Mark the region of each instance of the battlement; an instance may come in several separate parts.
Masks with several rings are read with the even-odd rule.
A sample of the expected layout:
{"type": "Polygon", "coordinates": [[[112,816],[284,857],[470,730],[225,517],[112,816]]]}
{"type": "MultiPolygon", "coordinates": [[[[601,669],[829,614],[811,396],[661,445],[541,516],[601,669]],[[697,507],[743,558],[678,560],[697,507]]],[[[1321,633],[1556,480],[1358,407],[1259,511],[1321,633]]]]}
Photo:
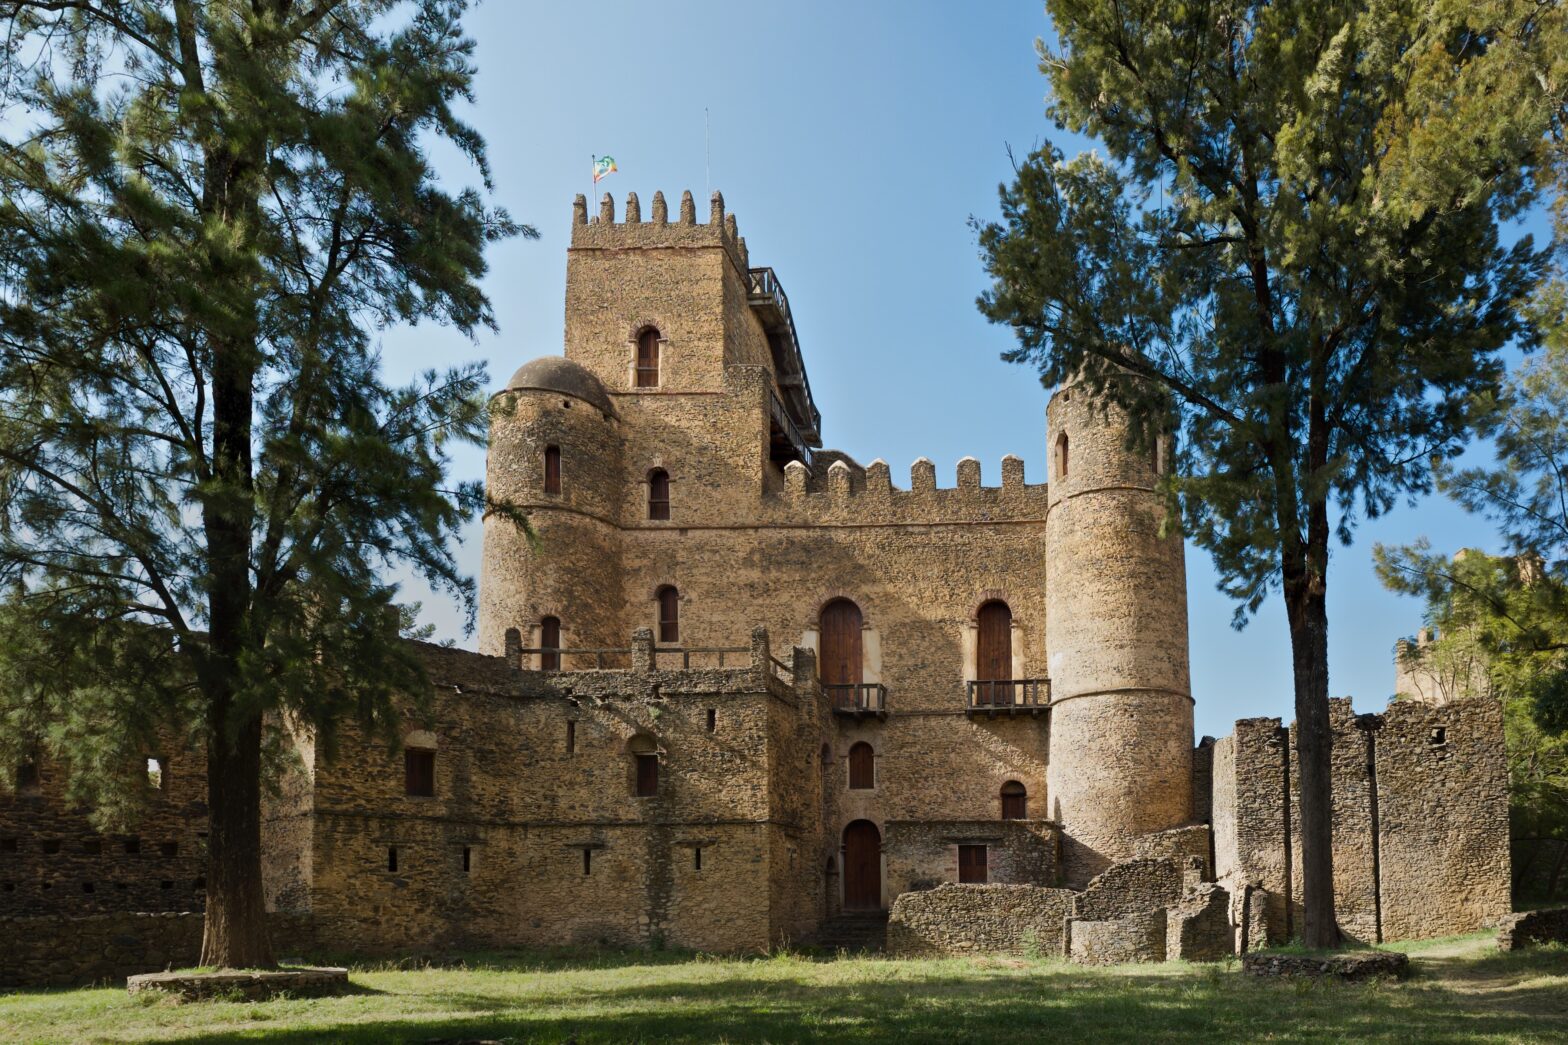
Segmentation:
{"type": "Polygon", "coordinates": [[[698,224],[693,194],[687,190],[682,192],[677,219],[670,221],[666,199],[661,190],[654,193],[649,220],[644,221],[639,196],[633,191],[626,195],[622,221],[617,222],[614,196],[607,192],[601,196],[597,214],[590,217],[586,196],[578,193],[573,204],[571,247],[577,249],[678,248],[723,246],[743,273],[749,268],[748,253],[744,238],[739,235],[735,214],[726,214],[723,194],[715,190],[710,197],[708,221],[698,224]]]}
{"type": "Polygon", "coordinates": [[[1001,460],[1001,486],[983,486],[981,463],[971,456],[958,461],[955,487],[938,487],[935,464],[922,456],[911,465],[909,489],[894,487],[888,463],[878,458],[863,468],[848,458],[828,450],[818,457],[831,460],[826,467],[814,471],[796,460],[784,466],[784,488],[774,499],[782,511],[795,518],[803,515],[812,520],[920,524],[942,522],[1044,522],[1049,484],[1027,484],[1024,479],[1024,460],[1010,453],[1001,460]]]}

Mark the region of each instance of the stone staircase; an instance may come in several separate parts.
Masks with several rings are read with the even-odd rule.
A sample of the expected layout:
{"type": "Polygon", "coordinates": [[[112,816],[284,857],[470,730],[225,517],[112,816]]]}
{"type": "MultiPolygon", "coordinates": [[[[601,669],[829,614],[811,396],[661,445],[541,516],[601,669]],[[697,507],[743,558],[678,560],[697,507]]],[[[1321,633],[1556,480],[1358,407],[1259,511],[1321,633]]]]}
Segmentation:
{"type": "Polygon", "coordinates": [[[830,951],[865,952],[880,952],[885,949],[888,917],[887,910],[843,912],[824,921],[818,931],[815,942],[817,946],[830,951]]]}

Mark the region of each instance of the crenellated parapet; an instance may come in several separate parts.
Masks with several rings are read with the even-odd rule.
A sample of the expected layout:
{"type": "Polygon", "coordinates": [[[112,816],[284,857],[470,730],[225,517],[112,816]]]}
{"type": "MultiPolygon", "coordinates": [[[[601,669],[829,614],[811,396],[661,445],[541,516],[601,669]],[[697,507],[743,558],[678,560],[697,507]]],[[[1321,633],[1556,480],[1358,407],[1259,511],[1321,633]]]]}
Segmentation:
{"type": "Polygon", "coordinates": [[[938,487],[935,464],[923,457],[912,463],[908,489],[895,488],[888,463],[878,458],[863,468],[829,450],[822,455],[834,457],[826,467],[814,470],[798,461],[785,465],[783,490],[765,500],[764,510],[773,522],[796,524],[805,523],[841,524],[1044,523],[1048,502],[1048,484],[1026,484],[1023,460],[1010,454],[1002,459],[1000,486],[984,486],[980,461],[968,456],[957,465],[955,486],[938,487]]]}
{"type": "Polygon", "coordinates": [[[664,193],[654,192],[649,220],[644,220],[640,199],[635,192],[628,193],[618,222],[614,197],[607,192],[601,196],[596,215],[590,217],[587,198],[581,194],[574,199],[571,245],[574,249],[682,248],[721,246],[727,250],[743,273],[748,269],[748,257],[744,238],[740,236],[735,215],[726,211],[722,193],[712,192],[707,222],[698,223],[694,195],[688,190],[682,193],[677,220],[671,223],[664,193]]]}

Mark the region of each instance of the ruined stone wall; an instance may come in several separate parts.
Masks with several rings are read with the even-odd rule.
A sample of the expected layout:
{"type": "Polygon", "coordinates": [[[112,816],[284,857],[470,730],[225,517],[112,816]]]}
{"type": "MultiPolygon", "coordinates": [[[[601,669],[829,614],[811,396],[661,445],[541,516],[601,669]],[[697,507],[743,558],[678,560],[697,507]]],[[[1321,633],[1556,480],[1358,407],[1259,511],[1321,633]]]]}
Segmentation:
{"type": "Polygon", "coordinates": [[[1074,917],[1093,921],[1110,919],[1156,908],[1165,908],[1175,903],[1182,895],[1183,879],[1182,871],[1173,860],[1162,858],[1141,858],[1119,862],[1096,876],[1075,900],[1074,917]]]}
{"type": "Polygon", "coordinates": [[[1057,853],[1060,834],[1055,824],[1042,820],[921,821],[889,821],[885,826],[883,849],[886,864],[887,892],[890,897],[959,881],[958,845],[978,844],[987,846],[987,878],[990,883],[1041,886],[1053,886],[1058,878],[1057,853]]]}
{"type": "MultiPolygon", "coordinates": [[[[1377,852],[1376,811],[1372,791],[1375,740],[1368,733],[1377,729],[1376,716],[1356,716],[1349,699],[1330,699],[1329,717],[1333,738],[1331,753],[1333,864],[1336,919],[1342,933],[1354,942],[1371,943],[1380,942],[1377,852]]],[[[1303,902],[1301,853],[1299,845],[1292,847],[1292,905],[1298,910],[1303,902]]],[[[1300,838],[1299,772],[1291,773],[1291,836],[1300,838]]],[[[1291,769],[1297,766],[1296,727],[1291,725],[1291,769]]]]}
{"type": "Polygon", "coordinates": [[[962,885],[945,883],[933,889],[902,893],[892,905],[887,928],[887,948],[890,955],[915,957],[975,953],[1007,953],[1051,956],[1063,953],[1063,928],[1075,894],[1071,890],[1012,884],[962,885]]]}
{"type": "Polygon", "coordinates": [[[1291,879],[1291,851],[1286,798],[1287,773],[1294,775],[1278,719],[1254,718],[1237,721],[1233,734],[1215,742],[1212,801],[1216,878],[1237,896],[1248,886],[1265,891],[1258,895],[1265,908],[1258,917],[1285,938],[1291,929],[1287,901],[1291,879]]]}
{"type": "Polygon", "coordinates": [[[1395,700],[1384,714],[1376,738],[1383,932],[1386,939],[1418,938],[1472,931],[1492,924],[1510,911],[1511,875],[1508,824],[1508,783],[1500,702],[1485,698],[1452,701],[1441,706],[1395,700]]]}
{"type": "Polygon", "coordinates": [[[154,788],[142,762],[126,768],[126,786],[145,789],[145,805],[125,834],[100,834],[84,810],[66,798],[67,765],[41,755],[36,787],[0,789],[0,916],[139,911],[155,912],[202,911],[205,902],[206,764],[199,752],[180,749],[171,743],[148,755],[164,760],[158,787],[154,788]]]}

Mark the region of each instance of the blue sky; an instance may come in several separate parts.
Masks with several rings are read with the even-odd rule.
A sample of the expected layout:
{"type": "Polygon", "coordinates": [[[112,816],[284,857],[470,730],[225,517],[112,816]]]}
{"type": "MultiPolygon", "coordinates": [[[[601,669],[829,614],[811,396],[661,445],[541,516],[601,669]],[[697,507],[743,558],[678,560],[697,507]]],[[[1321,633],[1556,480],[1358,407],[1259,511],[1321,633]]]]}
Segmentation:
{"type": "MultiPolygon", "coordinates": [[[[959,457],[978,457],[986,484],[997,483],[1003,454],[1023,456],[1029,482],[1045,481],[1044,392],[1032,370],[997,358],[1012,342],[1008,330],[988,325],[973,304],[986,283],[967,218],[996,214],[996,186],[1011,175],[1007,146],[1021,157],[1049,134],[1070,156],[1085,146],[1054,130],[1044,114],[1046,82],[1038,72],[1033,40],[1050,32],[1039,0],[754,4],[678,2],[487,0],[468,19],[477,47],[477,100],[468,117],[488,140],[498,203],[542,233],[538,241],[515,240],[493,250],[487,285],[500,328],[473,341],[437,328],[387,331],[382,341],[386,368],[394,379],[457,360],[486,359],[496,386],[528,358],[561,352],[565,263],[572,196],[590,192],[590,156],[611,153],[621,169],[599,186],[622,201],[626,192],[705,195],[704,109],[711,123],[711,181],[736,215],[754,264],[773,266],[788,292],[823,422],[825,443],[866,462],[881,456],[904,487],[914,458],[931,457],[941,485],[952,485],[959,457]]],[[[1371,570],[1371,545],[1430,536],[1437,548],[1497,547],[1491,527],[1437,496],[1359,528],[1353,547],[1336,550],[1330,573],[1330,689],[1368,710],[1380,709],[1393,689],[1392,643],[1419,626],[1420,604],[1382,590],[1371,570]]],[[[1289,648],[1282,607],[1275,597],[1241,633],[1230,629],[1233,605],[1216,591],[1207,554],[1188,546],[1192,675],[1198,733],[1223,736],[1237,717],[1292,714],[1289,648]]],[[[409,587],[443,637],[471,646],[456,607],[409,587]]],[[[455,153],[436,152],[451,185],[476,180],[455,153]]],[[[461,553],[468,570],[477,574],[480,538],[475,526],[461,553]]],[[[456,460],[462,475],[482,475],[482,453],[472,449],[456,460]]]]}

